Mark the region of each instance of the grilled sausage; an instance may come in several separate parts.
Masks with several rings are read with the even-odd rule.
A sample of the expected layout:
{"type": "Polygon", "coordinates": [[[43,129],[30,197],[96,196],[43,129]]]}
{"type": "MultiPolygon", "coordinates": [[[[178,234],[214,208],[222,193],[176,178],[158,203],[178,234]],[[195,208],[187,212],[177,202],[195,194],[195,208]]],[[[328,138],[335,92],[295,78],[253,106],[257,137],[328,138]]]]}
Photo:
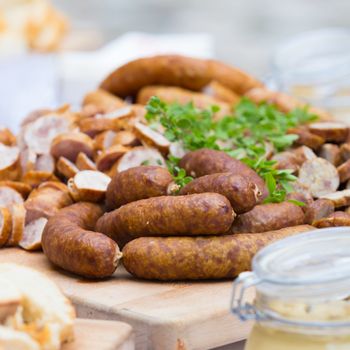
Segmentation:
{"type": "Polygon", "coordinates": [[[123,205],[137,200],[166,195],[168,187],[173,180],[171,175],[167,169],[157,166],[137,166],[116,174],[112,179],[107,189],[106,198],[106,204],[108,209],[110,210],[118,208],[123,205]]]}
{"type": "Polygon", "coordinates": [[[248,179],[240,175],[235,175],[231,173],[218,173],[216,174],[206,175],[192,181],[182,188],[180,192],[182,195],[198,193],[211,192],[222,194],[229,200],[234,211],[239,214],[249,211],[257,204],[261,196],[258,187],[248,179]]]}
{"type": "Polygon", "coordinates": [[[195,91],[199,91],[213,80],[215,80],[224,86],[241,95],[254,87],[262,86],[262,83],[238,69],[213,60],[206,60],[175,55],[165,55],[138,59],[130,62],[120,67],[109,75],[101,84],[101,88],[121,97],[135,96],[142,87],[152,85],[161,85],[176,86],[195,91]]]}
{"type": "Polygon", "coordinates": [[[208,237],[147,237],[139,238],[128,243],[123,250],[123,262],[126,269],[133,275],[140,278],[159,280],[191,280],[233,278],[243,271],[251,270],[251,260],[258,250],[276,240],[295,234],[311,230],[314,228],[308,225],[290,227],[276,231],[254,234],[249,233],[232,235],[208,237]]]}
{"type": "Polygon", "coordinates": [[[231,228],[231,233],[247,233],[245,232],[255,233],[276,230],[287,227],[292,226],[300,225],[304,223],[304,214],[302,208],[289,202],[283,202],[281,203],[276,203],[264,204],[255,206],[252,210],[246,213],[239,215],[234,222],[231,228]]]}
{"type": "Polygon", "coordinates": [[[150,198],[141,200],[127,204],[109,213],[104,214],[97,222],[96,230],[105,234],[117,241],[120,246],[122,246],[132,239],[143,236],[172,235],[204,235],[225,234],[229,229],[235,216],[229,201],[222,195],[214,193],[204,193],[184,196],[166,196],[150,198]]]}
{"type": "Polygon", "coordinates": [[[54,264],[66,270],[85,277],[98,278],[102,278],[112,275],[116,268],[121,255],[118,247],[116,243],[108,237],[98,232],[93,232],[94,227],[97,220],[103,213],[101,209],[98,205],[90,203],[81,202],[72,205],[63,209],[56,215],[50,218],[45,227],[42,238],[42,245],[44,252],[49,260],[54,264]]]}
{"type": "Polygon", "coordinates": [[[191,176],[196,177],[218,173],[230,172],[236,175],[242,175],[258,186],[259,190],[262,193],[261,200],[267,197],[268,192],[263,179],[254,171],[246,165],[238,160],[231,157],[229,155],[222,151],[207,149],[201,149],[199,150],[187,153],[181,160],[179,164],[180,167],[185,169],[186,173],[191,176]]]}

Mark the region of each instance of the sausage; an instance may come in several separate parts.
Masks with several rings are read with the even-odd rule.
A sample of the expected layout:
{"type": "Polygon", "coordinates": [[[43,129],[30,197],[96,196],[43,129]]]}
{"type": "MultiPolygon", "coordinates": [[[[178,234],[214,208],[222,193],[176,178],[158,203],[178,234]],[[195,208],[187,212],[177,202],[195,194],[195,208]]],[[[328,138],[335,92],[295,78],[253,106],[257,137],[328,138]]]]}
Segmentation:
{"type": "Polygon", "coordinates": [[[49,219],[42,217],[39,218],[32,221],[24,227],[23,235],[21,241],[19,242],[19,246],[24,249],[29,251],[40,250],[41,248],[41,242],[42,234],[44,230],[45,226],[49,219]]]}
{"type": "Polygon", "coordinates": [[[345,206],[349,206],[350,204],[350,189],[344,189],[346,190],[339,191],[322,196],[321,198],[330,200],[334,204],[335,208],[343,207],[345,206]]]}
{"type": "Polygon", "coordinates": [[[320,157],[325,159],[334,165],[337,166],[341,164],[342,160],[341,152],[339,146],[334,144],[329,143],[325,143],[320,149],[319,154],[320,157]]]}
{"type": "Polygon", "coordinates": [[[200,177],[192,181],[186,185],[180,190],[180,194],[183,195],[198,193],[211,192],[222,194],[229,200],[234,211],[239,214],[249,211],[257,204],[261,196],[261,194],[256,184],[250,181],[246,178],[240,175],[236,175],[231,173],[218,173],[200,177]]]}
{"type": "Polygon", "coordinates": [[[106,193],[108,185],[112,179],[107,175],[98,171],[88,170],[84,170],[78,172],[73,178],[69,179],[68,184],[69,193],[76,202],[80,201],[93,202],[99,202],[104,200],[106,193]]]}
{"type": "Polygon", "coordinates": [[[123,263],[125,267],[133,276],[145,279],[158,280],[193,280],[233,278],[243,271],[250,270],[252,258],[260,249],[276,240],[295,234],[312,230],[313,226],[303,225],[262,233],[251,233],[209,237],[145,237],[136,239],[128,243],[123,250],[123,263]]]}
{"type": "Polygon", "coordinates": [[[304,214],[302,208],[289,202],[283,202],[281,203],[274,203],[257,205],[249,212],[237,216],[231,228],[231,233],[256,233],[274,230],[292,226],[300,225],[304,223],[304,214]]]}
{"type": "Polygon", "coordinates": [[[338,165],[337,169],[339,176],[340,182],[342,183],[350,179],[350,159],[348,160],[339,166],[338,165]]]}
{"type": "Polygon", "coordinates": [[[115,144],[114,139],[117,134],[117,133],[111,130],[107,130],[97,134],[94,138],[94,146],[95,150],[103,150],[108,148],[114,145],[115,144]]]}
{"type": "Polygon", "coordinates": [[[212,81],[207,85],[203,87],[202,92],[207,95],[215,98],[219,100],[231,104],[229,105],[234,105],[238,103],[241,97],[237,94],[223,85],[216,81],[212,81]]]}
{"type": "Polygon", "coordinates": [[[304,212],[305,213],[309,205],[310,205],[314,202],[312,196],[310,195],[306,192],[291,192],[286,195],[286,200],[289,201],[293,201],[293,200],[301,202],[305,204],[304,206],[301,206],[301,208],[304,212]]]}
{"type": "Polygon", "coordinates": [[[9,209],[5,207],[0,207],[0,247],[4,246],[8,240],[11,234],[12,228],[12,218],[11,213],[9,209]]]}
{"type": "Polygon", "coordinates": [[[36,159],[34,170],[41,171],[49,172],[53,173],[55,169],[55,161],[54,157],[49,154],[42,154],[44,155],[39,155],[36,159]]]}
{"type": "Polygon", "coordinates": [[[113,139],[113,143],[118,144],[123,146],[127,146],[132,147],[141,145],[140,141],[132,131],[124,130],[122,130],[117,133],[113,139]]]}
{"type": "Polygon", "coordinates": [[[21,170],[20,163],[20,152],[18,147],[14,146],[7,146],[0,143],[0,180],[15,180],[19,179],[21,170]]]}
{"type": "Polygon", "coordinates": [[[317,135],[313,134],[304,128],[300,127],[297,128],[291,128],[287,130],[287,134],[294,134],[298,136],[298,137],[299,138],[294,141],[294,145],[299,146],[307,146],[313,150],[317,150],[325,143],[325,139],[317,135]]]}
{"type": "Polygon", "coordinates": [[[343,143],[340,147],[340,152],[342,160],[346,161],[350,159],[350,144],[348,141],[347,143],[343,143]]]}
{"type": "Polygon", "coordinates": [[[22,177],[21,181],[29,185],[33,188],[37,187],[41,184],[48,181],[56,181],[58,182],[59,180],[55,175],[50,172],[45,171],[41,171],[32,170],[28,172],[22,177]]]}
{"type": "Polygon", "coordinates": [[[11,233],[6,243],[6,246],[17,246],[21,240],[23,236],[24,229],[25,223],[26,211],[24,205],[21,203],[16,203],[11,207],[12,223],[12,228],[11,233]]]}
{"type": "Polygon", "coordinates": [[[275,105],[281,111],[286,113],[291,111],[297,108],[303,109],[308,107],[308,112],[316,115],[322,120],[331,120],[332,116],[324,110],[311,106],[309,106],[303,102],[293,97],[283,93],[269,90],[265,87],[257,87],[247,92],[245,95],[247,97],[257,104],[259,104],[262,102],[266,102],[275,105]]]}
{"type": "Polygon", "coordinates": [[[102,171],[106,171],[110,169],[117,161],[119,159],[124,155],[130,150],[130,149],[131,148],[120,145],[114,145],[106,149],[99,154],[96,159],[96,166],[98,170],[102,171]]]}
{"type": "Polygon", "coordinates": [[[238,69],[213,60],[206,60],[175,55],[165,55],[159,56],[143,58],[132,61],[120,67],[110,74],[101,84],[101,88],[115,95],[122,97],[135,96],[142,87],[150,85],[161,85],[176,86],[195,91],[199,91],[205,86],[214,80],[233,91],[239,94],[243,94],[254,87],[262,86],[262,83],[238,69]]]}
{"type": "Polygon", "coordinates": [[[103,213],[100,207],[96,204],[81,202],[72,205],[63,209],[56,215],[50,218],[45,227],[42,237],[42,244],[43,250],[48,259],[54,264],[66,270],[84,277],[97,278],[101,278],[109,276],[113,274],[118,264],[121,254],[116,243],[108,237],[98,232],[93,231],[96,221],[103,213]]]}
{"type": "Polygon", "coordinates": [[[92,158],[94,149],[93,140],[87,135],[83,133],[77,132],[67,132],[58,135],[52,140],[51,147],[50,151],[52,156],[53,156],[57,159],[60,157],[64,157],[73,162],[75,162],[78,155],[81,152],[85,153],[89,158],[92,158]]]}
{"type": "Polygon", "coordinates": [[[214,193],[204,193],[182,196],[166,196],[150,198],[141,200],[127,204],[111,212],[104,214],[97,222],[96,227],[97,231],[104,233],[115,240],[122,246],[130,240],[141,236],[174,235],[207,235],[224,234],[229,230],[235,216],[229,201],[224,196],[214,193]]]}
{"type": "Polygon", "coordinates": [[[75,165],[80,170],[97,170],[96,165],[85,153],[81,152],[80,152],[77,157],[75,165]]]}
{"type": "Polygon", "coordinates": [[[59,175],[63,176],[64,178],[68,179],[75,176],[79,171],[78,167],[73,163],[71,161],[64,157],[60,157],[56,163],[56,169],[59,175]]]}
{"type": "Polygon", "coordinates": [[[311,226],[314,222],[326,217],[333,213],[335,209],[335,207],[332,201],[328,199],[322,199],[322,198],[315,201],[306,207],[305,216],[305,224],[310,224],[311,226]]]}
{"type": "Polygon", "coordinates": [[[313,159],[317,157],[313,150],[309,147],[304,145],[305,146],[300,146],[296,148],[291,150],[298,158],[300,163],[299,165],[301,165],[307,160],[313,159]]]}
{"type": "Polygon", "coordinates": [[[172,183],[173,179],[169,171],[165,168],[157,166],[138,166],[118,173],[114,176],[108,186],[106,196],[106,205],[108,210],[116,209],[125,204],[139,200],[154,197],[163,196],[167,194],[168,186],[172,183]]]}
{"type": "Polygon", "coordinates": [[[42,217],[49,218],[54,215],[62,208],[71,205],[73,202],[69,194],[67,186],[61,183],[56,183],[60,186],[56,186],[54,182],[47,182],[41,184],[38,188],[33,190],[26,201],[24,205],[26,209],[26,224],[31,222],[42,217]]]}
{"type": "Polygon", "coordinates": [[[298,155],[294,153],[289,151],[288,151],[277,153],[270,159],[276,161],[277,163],[276,165],[277,169],[287,169],[292,170],[293,173],[297,173],[302,162],[302,158],[298,156],[298,155]]]}
{"type": "Polygon", "coordinates": [[[22,182],[16,181],[6,180],[4,181],[0,181],[0,189],[3,187],[9,187],[16,191],[16,192],[20,193],[23,198],[27,198],[29,194],[32,190],[31,186],[22,182]]]}
{"type": "Polygon", "coordinates": [[[264,180],[253,170],[243,163],[238,160],[231,157],[229,155],[222,151],[207,149],[201,149],[199,150],[187,153],[180,161],[179,166],[185,169],[186,173],[191,176],[196,177],[218,173],[230,172],[237,175],[241,175],[247,178],[258,186],[260,192],[262,193],[261,200],[267,197],[268,193],[264,180]]]}
{"type": "Polygon", "coordinates": [[[310,132],[319,136],[323,138],[328,142],[333,142],[338,143],[345,142],[348,136],[348,133],[349,129],[347,125],[343,123],[339,122],[335,122],[331,121],[333,122],[319,122],[310,124],[309,127],[310,132]]]}
{"type": "Polygon", "coordinates": [[[204,94],[187,90],[179,87],[159,86],[146,86],[141,89],[138,94],[137,99],[137,103],[145,104],[149,101],[152,96],[156,96],[166,103],[172,103],[187,104],[192,102],[194,106],[200,109],[210,109],[214,105],[218,106],[220,109],[215,115],[216,119],[232,114],[232,109],[230,105],[215,98],[204,94]]]}
{"type": "Polygon", "coordinates": [[[331,163],[326,160],[322,158],[316,158],[304,162],[299,171],[299,182],[307,186],[311,193],[313,197],[318,198],[329,193],[335,192],[339,186],[340,181],[338,173],[336,168],[331,163]]]}
{"type": "Polygon", "coordinates": [[[84,106],[92,105],[98,108],[101,113],[106,113],[122,107],[126,105],[125,104],[123,100],[103,90],[99,89],[98,90],[87,93],[84,98],[82,104],[84,106]]]}
{"type": "Polygon", "coordinates": [[[314,226],[318,228],[336,227],[341,226],[350,226],[350,214],[346,213],[342,211],[337,211],[324,218],[322,218],[314,222],[313,225],[314,226]]]}

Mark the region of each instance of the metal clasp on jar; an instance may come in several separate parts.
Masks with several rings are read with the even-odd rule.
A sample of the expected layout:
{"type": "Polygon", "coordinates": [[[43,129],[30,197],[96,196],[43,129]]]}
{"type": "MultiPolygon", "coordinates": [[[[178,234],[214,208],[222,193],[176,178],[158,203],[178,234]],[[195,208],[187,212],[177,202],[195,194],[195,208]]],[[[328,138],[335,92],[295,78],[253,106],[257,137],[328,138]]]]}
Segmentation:
{"type": "Polygon", "coordinates": [[[255,320],[264,318],[262,313],[252,304],[245,300],[246,295],[245,294],[248,289],[255,286],[261,282],[261,279],[256,276],[253,272],[242,272],[236,279],[233,283],[233,289],[230,307],[232,313],[238,316],[243,321],[247,320],[256,319],[255,320]]]}

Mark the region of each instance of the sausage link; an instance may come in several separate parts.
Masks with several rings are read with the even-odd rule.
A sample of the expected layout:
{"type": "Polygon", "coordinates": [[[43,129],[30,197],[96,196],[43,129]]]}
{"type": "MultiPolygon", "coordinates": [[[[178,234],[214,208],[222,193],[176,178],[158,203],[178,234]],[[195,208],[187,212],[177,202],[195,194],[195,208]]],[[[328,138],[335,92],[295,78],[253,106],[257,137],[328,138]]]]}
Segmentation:
{"type": "Polygon", "coordinates": [[[241,175],[247,178],[258,186],[259,190],[262,194],[261,199],[262,201],[268,194],[268,192],[264,181],[256,172],[240,161],[229,156],[229,155],[222,151],[207,149],[202,149],[187,153],[181,160],[179,164],[181,168],[185,169],[187,174],[194,177],[199,177],[217,173],[230,172],[236,175],[241,175]]]}
{"type": "Polygon", "coordinates": [[[234,222],[231,228],[232,233],[256,233],[270,231],[292,226],[300,225],[304,223],[304,214],[302,208],[289,202],[283,202],[281,203],[274,203],[259,205],[255,206],[252,210],[246,213],[239,215],[234,222]]]}
{"type": "Polygon", "coordinates": [[[184,195],[197,193],[212,192],[222,194],[229,200],[234,211],[239,214],[249,211],[256,205],[261,196],[261,194],[256,184],[250,181],[246,178],[240,175],[235,175],[231,173],[217,173],[219,174],[214,174],[203,176],[189,183],[181,189],[180,194],[184,195]]]}
{"type": "Polygon", "coordinates": [[[308,225],[302,225],[258,234],[251,233],[209,237],[147,237],[139,238],[128,243],[123,250],[123,263],[126,269],[133,275],[140,278],[159,280],[189,280],[233,278],[243,271],[251,270],[251,260],[258,250],[276,240],[295,234],[311,230],[314,228],[308,225]]]}
{"type": "Polygon", "coordinates": [[[104,233],[115,240],[121,246],[123,246],[129,241],[135,238],[145,236],[170,235],[204,235],[225,234],[229,229],[235,216],[229,201],[222,195],[214,193],[204,193],[182,196],[166,196],[150,198],[141,200],[127,204],[109,213],[105,213],[97,222],[96,227],[97,231],[104,233]]]}
{"type": "Polygon", "coordinates": [[[314,222],[326,217],[327,217],[333,213],[334,213],[335,207],[332,201],[328,199],[323,199],[321,198],[308,205],[306,210],[305,213],[305,223],[308,224],[312,225],[314,222]]]}
{"type": "Polygon", "coordinates": [[[102,210],[98,205],[84,202],[79,202],[63,209],[56,215],[50,218],[45,227],[42,238],[42,246],[45,254],[52,263],[66,270],[85,277],[96,278],[102,278],[112,275],[116,268],[121,255],[118,246],[113,240],[101,233],[92,231],[98,218],[103,214],[102,210]]]}
{"type": "Polygon", "coordinates": [[[156,166],[138,166],[126,170],[116,174],[112,179],[107,189],[106,198],[106,203],[108,210],[112,210],[130,202],[153,197],[163,196],[167,194],[167,188],[172,181],[172,177],[168,170],[162,167],[156,166]]]}

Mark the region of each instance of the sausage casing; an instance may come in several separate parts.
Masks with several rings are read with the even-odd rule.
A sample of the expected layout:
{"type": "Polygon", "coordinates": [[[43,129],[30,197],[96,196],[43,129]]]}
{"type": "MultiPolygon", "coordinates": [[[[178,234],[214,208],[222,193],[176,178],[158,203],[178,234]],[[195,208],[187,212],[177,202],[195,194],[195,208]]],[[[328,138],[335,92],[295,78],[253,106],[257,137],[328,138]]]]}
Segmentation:
{"type": "Polygon", "coordinates": [[[105,214],[97,221],[96,230],[105,234],[117,241],[121,247],[133,238],[145,236],[172,235],[205,235],[224,234],[229,230],[235,216],[229,201],[224,196],[214,193],[204,193],[182,196],[166,196],[150,198],[141,200],[127,204],[111,212],[105,214]]]}
{"type": "Polygon", "coordinates": [[[57,214],[49,219],[45,227],[42,238],[42,246],[45,254],[52,263],[66,270],[85,277],[98,278],[106,277],[112,275],[116,268],[121,254],[117,245],[113,240],[101,233],[92,231],[98,218],[103,214],[102,210],[98,205],[84,202],[79,202],[63,209],[57,214]]]}
{"type": "Polygon", "coordinates": [[[199,237],[147,237],[139,238],[128,243],[123,250],[123,263],[126,269],[133,275],[139,278],[161,280],[188,280],[211,279],[234,278],[241,272],[249,270],[251,266],[251,260],[257,251],[273,241],[295,234],[311,230],[314,228],[308,225],[302,225],[258,234],[254,233],[238,234],[221,236],[199,237]]]}
{"type": "Polygon", "coordinates": [[[289,202],[283,202],[281,203],[276,203],[264,204],[255,206],[252,210],[246,213],[239,215],[234,222],[231,228],[232,233],[248,233],[246,232],[255,233],[264,232],[304,224],[304,211],[298,206],[289,202]]]}
{"type": "Polygon", "coordinates": [[[189,194],[211,192],[222,194],[229,200],[234,211],[239,214],[249,211],[255,206],[260,198],[261,194],[256,184],[250,181],[246,178],[240,175],[236,175],[231,173],[220,173],[203,176],[193,180],[181,189],[180,194],[189,194]]]}
{"type": "Polygon", "coordinates": [[[108,209],[111,210],[119,207],[125,204],[142,199],[166,195],[168,186],[173,180],[171,175],[167,169],[157,166],[138,166],[126,170],[116,174],[112,179],[107,189],[106,198],[106,204],[108,209]]]}

